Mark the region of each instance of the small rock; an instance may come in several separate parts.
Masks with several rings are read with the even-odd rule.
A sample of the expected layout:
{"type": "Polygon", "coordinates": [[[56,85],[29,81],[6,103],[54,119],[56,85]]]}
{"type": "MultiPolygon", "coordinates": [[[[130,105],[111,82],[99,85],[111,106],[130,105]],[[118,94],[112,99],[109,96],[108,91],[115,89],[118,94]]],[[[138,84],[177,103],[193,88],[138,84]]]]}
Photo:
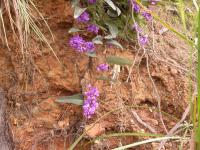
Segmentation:
{"type": "Polygon", "coordinates": [[[93,124],[87,125],[85,127],[85,131],[87,131],[86,135],[87,133],[87,137],[88,135],[90,138],[94,138],[99,135],[105,132],[105,129],[102,124],[98,123],[97,124],[93,124]]]}
{"type": "Polygon", "coordinates": [[[34,132],[34,129],[32,127],[30,127],[25,130],[28,130],[26,131],[30,133],[34,132]]]}
{"type": "Polygon", "coordinates": [[[69,118],[66,119],[58,122],[58,127],[63,129],[64,128],[68,127],[69,125],[69,118]]]}
{"type": "Polygon", "coordinates": [[[172,68],[170,70],[172,75],[173,74],[177,74],[178,72],[176,69],[172,68]]]}
{"type": "Polygon", "coordinates": [[[161,35],[168,31],[168,28],[164,28],[163,26],[163,28],[159,30],[159,34],[161,35]]]}
{"type": "Polygon", "coordinates": [[[13,120],[13,124],[16,125],[18,124],[18,121],[15,117],[13,120]]]}

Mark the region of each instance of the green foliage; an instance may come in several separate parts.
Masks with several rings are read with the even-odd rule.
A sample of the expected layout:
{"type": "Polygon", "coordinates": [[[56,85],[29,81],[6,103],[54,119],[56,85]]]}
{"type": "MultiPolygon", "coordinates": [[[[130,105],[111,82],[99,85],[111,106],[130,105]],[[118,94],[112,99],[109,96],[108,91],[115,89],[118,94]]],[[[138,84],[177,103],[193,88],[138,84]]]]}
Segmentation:
{"type": "Polygon", "coordinates": [[[82,31],[81,29],[75,28],[74,27],[70,29],[69,28],[68,33],[74,33],[82,31]]]}
{"type": "Polygon", "coordinates": [[[118,41],[111,39],[106,42],[109,44],[114,45],[118,47],[123,50],[123,47],[118,41]]]}
{"type": "Polygon", "coordinates": [[[116,64],[122,66],[126,65],[131,66],[132,65],[132,61],[126,58],[124,58],[116,56],[108,56],[106,59],[106,61],[110,64],[116,64]]]}
{"type": "Polygon", "coordinates": [[[84,98],[82,94],[74,94],[76,95],[68,96],[64,96],[57,99],[56,102],[61,103],[69,103],[78,105],[82,105],[83,103],[84,98]]]}
{"type": "MultiPolygon", "coordinates": [[[[98,25],[104,32],[106,34],[105,39],[113,39],[117,37],[120,37],[127,40],[132,40],[136,38],[135,33],[132,29],[133,22],[132,17],[132,11],[130,8],[130,4],[126,1],[128,0],[114,0],[116,1],[110,0],[101,0],[97,1],[97,3],[93,5],[88,4],[86,0],[82,0],[84,1],[81,1],[83,5],[83,8],[80,8],[78,3],[75,0],[73,3],[75,9],[75,13],[74,14],[76,17],[87,8],[87,12],[91,13],[90,14],[92,23],[98,25]]],[[[138,21],[136,13],[134,16],[137,21],[138,21]]]]}

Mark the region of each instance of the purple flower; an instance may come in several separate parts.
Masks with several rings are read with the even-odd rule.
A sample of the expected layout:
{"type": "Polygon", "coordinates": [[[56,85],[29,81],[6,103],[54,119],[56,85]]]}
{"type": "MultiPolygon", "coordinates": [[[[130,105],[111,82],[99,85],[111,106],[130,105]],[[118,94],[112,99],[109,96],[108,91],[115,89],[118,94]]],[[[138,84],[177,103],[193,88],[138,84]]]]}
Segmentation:
{"type": "Polygon", "coordinates": [[[83,112],[84,116],[88,119],[91,118],[91,117],[95,112],[98,107],[97,97],[99,96],[99,92],[97,88],[93,87],[90,85],[88,85],[88,91],[84,93],[84,95],[86,98],[83,105],[83,112]]]}
{"type": "Polygon", "coordinates": [[[83,109],[84,113],[83,111],[84,116],[88,119],[90,119],[95,112],[98,107],[98,104],[96,100],[88,99],[86,100],[85,101],[83,105],[83,109]]]}
{"type": "Polygon", "coordinates": [[[90,19],[89,14],[85,11],[76,19],[80,22],[81,22],[85,23],[89,21],[90,19]]]}
{"type": "Polygon", "coordinates": [[[92,25],[88,25],[87,30],[87,31],[92,32],[97,34],[99,30],[99,27],[93,24],[92,25]]]}
{"type": "Polygon", "coordinates": [[[135,13],[139,13],[140,11],[140,6],[134,1],[136,0],[128,0],[129,4],[130,2],[132,6],[132,10],[133,9],[135,13]]]}
{"type": "Polygon", "coordinates": [[[89,84],[87,87],[88,89],[88,91],[84,93],[85,96],[90,97],[98,97],[99,96],[99,92],[97,88],[93,87],[89,84]]]}
{"type": "Polygon", "coordinates": [[[139,26],[137,22],[135,22],[132,27],[132,30],[133,28],[136,32],[141,33],[142,31],[142,30],[139,26]]]}
{"type": "Polygon", "coordinates": [[[150,4],[154,5],[161,0],[149,0],[150,4]]]}
{"type": "Polygon", "coordinates": [[[80,52],[84,52],[86,50],[85,47],[85,42],[82,37],[81,37],[78,35],[74,36],[70,39],[70,41],[69,42],[71,47],[75,49],[76,51],[80,52]]]}
{"type": "Polygon", "coordinates": [[[88,0],[88,3],[91,4],[95,4],[97,0],[88,0]]]}
{"type": "Polygon", "coordinates": [[[148,36],[146,35],[142,36],[144,35],[140,35],[139,37],[139,41],[141,45],[141,46],[145,46],[148,42],[148,36]]]}
{"type": "Polygon", "coordinates": [[[78,35],[76,35],[72,37],[69,42],[70,46],[76,50],[78,52],[91,52],[95,51],[95,48],[94,43],[90,42],[86,42],[83,38],[78,35]]]}
{"type": "Polygon", "coordinates": [[[97,71],[108,71],[109,69],[109,65],[107,64],[99,64],[97,67],[97,71]]]}
{"type": "Polygon", "coordinates": [[[151,21],[152,19],[152,17],[150,13],[144,12],[143,11],[142,15],[147,21],[151,21]]]}
{"type": "Polygon", "coordinates": [[[87,52],[94,52],[95,51],[95,47],[93,42],[85,42],[85,46],[87,50],[87,52]]]}
{"type": "Polygon", "coordinates": [[[132,6],[135,13],[139,13],[140,11],[140,6],[138,4],[134,3],[133,2],[133,6],[132,6]]]}

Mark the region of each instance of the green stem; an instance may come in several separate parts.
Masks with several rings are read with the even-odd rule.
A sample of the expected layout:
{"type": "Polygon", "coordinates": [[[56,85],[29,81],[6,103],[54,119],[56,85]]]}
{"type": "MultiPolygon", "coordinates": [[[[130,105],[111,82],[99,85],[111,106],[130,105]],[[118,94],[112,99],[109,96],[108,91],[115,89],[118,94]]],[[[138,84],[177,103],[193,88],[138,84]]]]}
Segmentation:
{"type": "MultiPolygon", "coordinates": [[[[197,71],[198,70],[197,74],[198,80],[197,78],[198,82],[198,91],[200,90],[200,12],[199,10],[198,19],[198,67],[197,71]]],[[[198,92],[198,112],[198,117],[200,117],[200,114],[199,116],[200,112],[200,92],[198,92]]],[[[200,123],[200,119],[199,118],[198,123],[200,123]]]]}
{"type": "Polygon", "coordinates": [[[198,102],[197,107],[198,107],[197,110],[198,124],[197,128],[195,132],[196,134],[196,139],[195,137],[196,143],[196,150],[199,150],[200,148],[200,11],[199,9],[198,18],[198,28],[197,30],[198,34],[197,38],[198,36],[198,46],[197,44],[198,52],[198,61],[197,76],[197,80],[198,84],[197,82],[198,89],[197,104],[198,102]]]}

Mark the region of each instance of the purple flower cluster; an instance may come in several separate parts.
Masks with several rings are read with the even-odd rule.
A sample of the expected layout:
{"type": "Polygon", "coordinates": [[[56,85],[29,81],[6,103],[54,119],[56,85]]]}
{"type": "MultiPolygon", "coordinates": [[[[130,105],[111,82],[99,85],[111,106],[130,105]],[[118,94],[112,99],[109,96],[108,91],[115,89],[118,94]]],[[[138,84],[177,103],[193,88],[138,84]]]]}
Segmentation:
{"type": "Polygon", "coordinates": [[[155,4],[161,0],[149,0],[150,4],[155,5],[157,5],[155,4]]]}
{"type": "MultiPolygon", "coordinates": [[[[140,6],[134,1],[136,0],[128,0],[129,4],[130,2],[132,6],[132,10],[133,9],[135,13],[139,13],[140,11],[140,6]]],[[[144,12],[143,11],[142,15],[147,21],[151,21],[152,19],[152,17],[150,13],[144,12]]],[[[149,3],[154,5],[160,0],[149,0],[149,3]]]]}
{"type": "Polygon", "coordinates": [[[94,4],[98,1],[96,0],[88,0],[88,3],[90,4],[94,4]]]}
{"type": "Polygon", "coordinates": [[[97,97],[99,96],[99,92],[97,88],[93,87],[90,85],[88,85],[88,91],[84,93],[84,95],[86,98],[83,105],[83,112],[84,116],[88,119],[91,118],[91,117],[95,112],[98,107],[97,97]]]}
{"type": "Polygon", "coordinates": [[[72,37],[69,42],[70,46],[76,50],[78,52],[93,52],[95,49],[94,43],[92,42],[86,42],[83,38],[78,35],[76,35],[72,37]]]}
{"type": "Polygon", "coordinates": [[[88,24],[87,31],[92,32],[96,34],[98,34],[99,28],[99,27],[93,24],[89,25],[88,24]]]}
{"type": "Polygon", "coordinates": [[[140,6],[137,4],[135,3],[134,2],[132,7],[135,13],[139,13],[140,11],[140,6]]]}
{"type": "Polygon", "coordinates": [[[140,35],[139,37],[139,41],[141,45],[141,46],[145,46],[148,42],[148,36],[146,35],[140,35]]]}
{"type": "Polygon", "coordinates": [[[136,0],[128,0],[129,4],[131,3],[132,9],[133,9],[135,13],[139,13],[140,11],[140,6],[134,1],[136,0]]]}
{"type": "Polygon", "coordinates": [[[142,15],[147,21],[151,21],[153,19],[150,13],[146,12],[143,12],[142,15]]]}
{"type": "MultiPolygon", "coordinates": [[[[148,42],[148,36],[143,34],[142,35],[142,30],[136,22],[135,22],[132,27],[132,29],[134,29],[138,34],[138,40],[141,46],[144,47],[148,42]]],[[[139,13],[140,11],[140,6],[134,1],[136,0],[128,0],[129,4],[130,2],[132,6],[132,10],[133,9],[135,13],[139,13]]],[[[152,15],[150,13],[146,12],[142,12],[141,15],[146,19],[144,20],[151,21],[153,19],[152,15]]],[[[155,4],[160,0],[148,0],[149,3],[154,5],[155,4]]]]}
{"type": "Polygon", "coordinates": [[[77,19],[79,22],[86,23],[90,20],[90,17],[88,12],[84,11],[77,19]]]}
{"type": "Polygon", "coordinates": [[[145,46],[148,42],[148,36],[147,35],[143,35],[142,33],[142,29],[139,27],[138,23],[135,22],[133,26],[131,27],[137,32],[138,36],[138,39],[141,46],[145,46]]]}
{"type": "Polygon", "coordinates": [[[109,65],[107,64],[99,64],[97,67],[97,71],[108,71],[109,69],[109,65]]]}

